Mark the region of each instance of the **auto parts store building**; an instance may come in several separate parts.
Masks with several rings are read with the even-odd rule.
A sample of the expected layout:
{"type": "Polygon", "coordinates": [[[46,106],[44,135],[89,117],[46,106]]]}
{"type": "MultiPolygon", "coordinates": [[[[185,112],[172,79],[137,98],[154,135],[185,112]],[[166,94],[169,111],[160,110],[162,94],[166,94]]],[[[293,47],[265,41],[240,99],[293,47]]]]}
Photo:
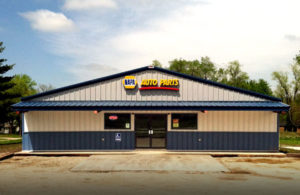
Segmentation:
{"type": "Polygon", "coordinates": [[[68,86],[23,98],[21,102],[12,106],[22,113],[23,127],[23,150],[40,151],[57,151],[132,150],[139,148],[165,148],[169,150],[197,150],[220,151],[277,151],[279,143],[278,120],[279,113],[289,110],[289,106],[281,102],[280,99],[183,74],[156,67],[148,66],[97,79],[68,86]]]}

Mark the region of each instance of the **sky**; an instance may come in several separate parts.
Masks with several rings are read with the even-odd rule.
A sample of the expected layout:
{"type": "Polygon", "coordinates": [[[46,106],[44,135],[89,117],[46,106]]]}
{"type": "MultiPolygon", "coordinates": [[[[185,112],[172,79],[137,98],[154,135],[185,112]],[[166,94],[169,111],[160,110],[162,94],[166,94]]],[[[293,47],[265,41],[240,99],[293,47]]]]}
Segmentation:
{"type": "Polygon", "coordinates": [[[271,80],[271,72],[276,71],[288,71],[289,66],[300,49],[300,27],[299,22],[300,14],[299,10],[300,0],[156,0],[25,0],[0,0],[0,41],[4,42],[6,49],[1,57],[8,59],[8,63],[16,64],[11,74],[29,74],[37,83],[50,84],[59,87],[116,73],[148,65],[155,59],[159,60],[164,66],[168,66],[168,62],[176,58],[183,58],[189,60],[199,59],[204,56],[209,56],[218,67],[225,67],[230,61],[237,60],[243,65],[242,69],[247,72],[252,79],[264,78],[274,84],[271,80]]]}

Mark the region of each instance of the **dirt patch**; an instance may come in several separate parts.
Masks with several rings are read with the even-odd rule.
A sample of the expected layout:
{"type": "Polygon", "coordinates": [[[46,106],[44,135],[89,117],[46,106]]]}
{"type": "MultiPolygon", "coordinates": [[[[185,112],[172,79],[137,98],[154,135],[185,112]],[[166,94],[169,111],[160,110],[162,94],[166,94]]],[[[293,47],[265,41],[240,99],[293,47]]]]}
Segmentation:
{"type": "Polygon", "coordinates": [[[276,159],[272,158],[274,159],[262,158],[249,158],[245,159],[236,159],[235,162],[243,162],[256,163],[256,164],[260,163],[273,164],[277,164],[292,163],[293,161],[289,159],[284,159],[280,158],[276,159]]]}
{"type": "Polygon", "coordinates": [[[229,175],[227,176],[222,176],[217,178],[221,180],[236,181],[245,181],[248,179],[243,176],[229,175]]]}
{"type": "Polygon", "coordinates": [[[243,170],[239,169],[230,169],[230,172],[224,174],[229,175],[243,175],[247,174],[255,176],[264,177],[277,179],[284,180],[291,180],[294,178],[283,176],[273,175],[263,174],[252,171],[243,170]]]}
{"type": "Polygon", "coordinates": [[[251,174],[251,172],[250,171],[242,170],[230,170],[229,174],[251,174]]]}
{"type": "Polygon", "coordinates": [[[294,179],[290,177],[280,176],[268,175],[255,173],[252,173],[252,175],[257,176],[271,178],[282,180],[291,180],[294,179]]]}
{"type": "Polygon", "coordinates": [[[10,144],[6,145],[0,145],[0,153],[12,152],[16,152],[21,150],[22,148],[22,144],[10,144]]]}

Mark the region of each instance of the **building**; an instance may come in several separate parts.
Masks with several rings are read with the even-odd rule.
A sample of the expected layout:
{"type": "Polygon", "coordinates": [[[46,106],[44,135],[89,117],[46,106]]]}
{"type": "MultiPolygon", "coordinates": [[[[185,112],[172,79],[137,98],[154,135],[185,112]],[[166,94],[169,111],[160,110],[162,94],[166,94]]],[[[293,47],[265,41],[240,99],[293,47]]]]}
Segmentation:
{"type": "Polygon", "coordinates": [[[12,107],[22,113],[23,127],[23,150],[43,151],[98,150],[133,150],[137,148],[165,148],[169,150],[196,150],[219,151],[277,151],[279,143],[279,122],[278,117],[279,113],[287,111],[290,107],[276,98],[179,73],[156,67],[148,66],[101,78],[64,87],[24,98],[12,107]]]}

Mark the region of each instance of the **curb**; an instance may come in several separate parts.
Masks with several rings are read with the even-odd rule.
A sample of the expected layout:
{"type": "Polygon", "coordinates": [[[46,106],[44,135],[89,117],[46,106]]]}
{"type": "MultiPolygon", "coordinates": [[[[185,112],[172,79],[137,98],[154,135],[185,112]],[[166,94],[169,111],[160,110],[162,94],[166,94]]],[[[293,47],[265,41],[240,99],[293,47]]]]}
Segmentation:
{"type": "Polygon", "coordinates": [[[289,157],[293,157],[300,158],[300,153],[287,153],[286,156],[289,157]]]}
{"type": "Polygon", "coordinates": [[[59,154],[59,153],[52,154],[54,153],[16,153],[13,155],[18,156],[37,156],[52,157],[61,157],[66,156],[75,157],[75,156],[88,157],[92,155],[90,154],[82,154],[84,153],[78,154],[74,154],[66,153],[68,154],[63,153],[59,154]]]}
{"type": "Polygon", "coordinates": [[[0,156],[0,161],[10,158],[14,156],[14,153],[5,153],[1,155],[0,156]]]}
{"type": "MultiPolygon", "coordinates": [[[[287,154],[283,153],[233,153],[211,152],[200,152],[202,153],[190,152],[186,153],[180,152],[166,152],[158,153],[146,152],[144,154],[156,154],[177,155],[209,155],[215,158],[230,157],[275,157],[280,158],[287,157],[287,154]]],[[[13,154],[16,156],[39,156],[52,157],[71,156],[75,156],[88,157],[92,155],[129,155],[142,154],[141,152],[85,152],[55,152],[17,152],[13,154]]]]}

